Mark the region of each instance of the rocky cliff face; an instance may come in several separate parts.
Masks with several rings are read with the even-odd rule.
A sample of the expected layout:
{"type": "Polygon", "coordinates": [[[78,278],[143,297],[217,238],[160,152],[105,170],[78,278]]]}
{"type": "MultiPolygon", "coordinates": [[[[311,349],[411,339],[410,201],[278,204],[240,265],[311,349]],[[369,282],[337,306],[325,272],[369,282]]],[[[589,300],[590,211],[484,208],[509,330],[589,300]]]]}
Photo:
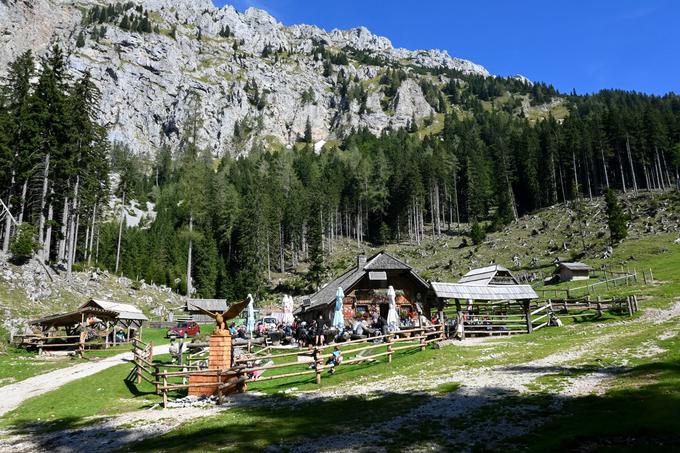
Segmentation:
{"type": "Polygon", "coordinates": [[[468,61],[455,58],[440,50],[416,51],[394,48],[388,39],[374,35],[365,28],[327,31],[308,25],[285,27],[264,11],[251,8],[241,14],[229,5],[218,9],[208,0],[152,0],[141,2],[139,13],[132,4],[119,15],[98,21],[87,20],[94,8],[107,6],[110,2],[63,0],[0,0],[0,65],[2,69],[21,52],[30,49],[40,56],[55,42],[65,48],[72,71],[77,74],[89,68],[102,93],[102,122],[109,127],[111,140],[129,144],[138,154],[151,153],[163,144],[177,145],[193,118],[200,118],[199,139],[201,145],[216,155],[244,153],[256,140],[270,146],[289,146],[302,136],[309,120],[314,141],[325,141],[341,137],[352,128],[365,127],[376,133],[388,127],[404,127],[414,117],[418,119],[429,116],[434,109],[425,99],[413,67],[443,67],[489,76],[484,68],[468,61]],[[389,66],[403,69],[411,75],[399,85],[397,95],[387,97],[380,79],[389,66]],[[121,26],[122,16],[148,18],[151,32],[130,31],[121,26]],[[345,86],[359,95],[348,96],[338,79],[348,81],[345,86]],[[85,45],[77,46],[78,36],[82,33],[85,45]]]}

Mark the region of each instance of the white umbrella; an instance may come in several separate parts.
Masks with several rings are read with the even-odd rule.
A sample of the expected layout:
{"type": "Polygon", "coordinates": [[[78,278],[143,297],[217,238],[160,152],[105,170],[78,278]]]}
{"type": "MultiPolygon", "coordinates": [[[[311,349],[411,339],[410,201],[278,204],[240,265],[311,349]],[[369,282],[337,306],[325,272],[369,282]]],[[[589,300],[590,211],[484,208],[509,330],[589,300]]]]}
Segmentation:
{"type": "Polygon", "coordinates": [[[249,301],[247,308],[247,321],[246,326],[247,332],[252,333],[254,330],[255,317],[254,312],[254,305],[253,296],[250,294],[248,294],[247,297],[249,301]]]}
{"type": "Polygon", "coordinates": [[[341,287],[338,287],[336,294],[336,300],[334,316],[332,326],[337,328],[340,330],[344,330],[344,319],[342,311],[343,309],[343,301],[345,296],[343,291],[341,287]]]}
{"type": "Polygon", "coordinates": [[[396,293],[392,285],[390,285],[387,292],[389,303],[389,309],[387,319],[388,326],[398,329],[400,323],[398,315],[396,309],[396,293]]]}
{"type": "Polygon", "coordinates": [[[292,297],[288,295],[284,295],[282,303],[283,305],[283,312],[284,310],[283,320],[282,320],[284,324],[291,324],[294,322],[293,311],[293,301],[292,297]]]}

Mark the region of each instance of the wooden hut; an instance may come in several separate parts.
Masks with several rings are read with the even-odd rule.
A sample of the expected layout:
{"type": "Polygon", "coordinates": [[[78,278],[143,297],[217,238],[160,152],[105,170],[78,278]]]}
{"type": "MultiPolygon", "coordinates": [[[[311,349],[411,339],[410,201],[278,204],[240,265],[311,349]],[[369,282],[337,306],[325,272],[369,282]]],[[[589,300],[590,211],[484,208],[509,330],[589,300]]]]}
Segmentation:
{"type": "Polygon", "coordinates": [[[194,322],[206,324],[210,323],[214,323],[214,319],[200,311],[197,307],[213,312],[225,312],[228,308],[227,299],[187,299],[185,307],[185,310],[194,322]]]}
{"type": "Polygon", "coordinates": [[[429,317],[429,307],[426,302],[426,297],[429,291],[429,284],[416,273],[411,266],[383,251],[367,259],[364,255],[358,255],[356,265],[326,285],[316,293],[303,298],[303,304],[295,311],[295,315],[305,320],[312,320],[321,315],[327,320],[332,319],[335,306],[335,296],[338,286],[343,289],[345,296],[343,303],[343,313],[345,320],[367,316],[373,311],[378,311],[381,316],[386,317],[389,309],[388,304],[387,290],[389,286],[393,286],[397,294],[396,300],[399,313],[403,316],[410,309],[416,309],[417,303],[429,317]]]}
{"type": "Polygon", "coordinates": [[[574,280],[588,280],[590,277],[590,271],[593,271],[592,267],[584,263],[578,262],[560,262],[557,263],[557,267],[555,274],[559,275],[560,282],[564,282],[574,280]]]}

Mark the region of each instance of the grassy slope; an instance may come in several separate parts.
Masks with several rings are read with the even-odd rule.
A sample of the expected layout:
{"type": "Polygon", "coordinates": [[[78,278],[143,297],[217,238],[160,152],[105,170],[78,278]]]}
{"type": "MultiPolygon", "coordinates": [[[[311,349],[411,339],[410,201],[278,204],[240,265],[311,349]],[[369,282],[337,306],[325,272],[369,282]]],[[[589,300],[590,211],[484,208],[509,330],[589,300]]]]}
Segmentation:
{"type": "MultiPolygon", "coordinates": [[[[232,409],[217,416],[196,420],[164,436],[133,445],[134,451],[207,451],[219,447],[231,452],[252,444],[258,448],[294,439],[313,438],[331,432],[360,430],[362,426],[397,416],[431,398],[456,396],[457,385],[453,382],[434,389],[428,382],[448,374],[451,370],[519,364],[571,348],[588,346],[603,335],[611,336],[573,364],[573,368],[551,372],[532,383],[530,394],[510,396],[493,407],[461,417],[431,421],[413,426],[386,448],[396,451],[415,442],[441,442],[443,433],[455,427],[468,426],[480,417],[493,418],[501,407],[531,404],[535,411],[531,416],[555,415],[546,407],[544,393],[558,388],[567,379],[607,365],[628,365],[626,371],[616,376],[605,395],[565,400],[564,408],[557,418],[531,436],[514,439],[510,446],[531,444],[533,448],[548,450],[571,440],[577,432],[581,441],[591,442],[602,432],[617,446],[632,433],[645,441],[671,441],[680,428],[680,421],[671,414],[680,412],[680,370],[677,365],[680,354],[680,343],[676,336],[659,341],[658,336],[674,326],[668,322],[659,324],[608,322],[617,318],[610,315],[604,319],[568,322],[564,329],[545,329],[536,333],[472,347],[453,347],[399,355],[392,365],[385,363],[341,367],[336,375],[322,380],[322,388],[369,383],[400,375],[421,383],[432,394],[415,399],[398,393],[384,393],[369,399],[331,399],[322,403],[298,404],[294,410],[286,405],[282,395],[269,397],[272,404],[261,407],[232,409]],[[651,357],[633,357],[645,342],[655,344],[663,352],[651,357]],[[357,406],[371,410],[349,411],[357,406]]],[[[159,398],[144,388],[127,387],[121,382],[129,367],[120,366],[29,401],[2,419],[2,425],[21,429],[39,417],[53,423],[41,426],[45,429],[89,423],[89,415],[114,415],[122,411],[140,409],[158,402],[159,398]],[[71,394],[84,390],[93,396],[86,405],[75,400],[73,408],[55,402],[71,401],[71,394]]],[[[656,279],[665,283],[624,289],[645,297],[643,307],[667,307],[680,293],[680,245],[674,244],[675,233],[645,236],[634,225],[630,238],[616,250],[615,259],[633,258],[638,269],[652,268],[656,279]]],[[[277,383],[265,382],[253,385],[249,388],[273,395],[293,386],[300,392],[317,389],[311,379],[300,377],[277,383]]],[[[533,227],[521,224],[540,221],[529,218],[490,239],[497,249],[481,246],[474,254],[484,256],[503,246],[502,237],[514,242],[533,227]]],[[[422,266],[430,259],[441,260],[441,256],[433,254],[414,258],[422,266]]],[[[589,227],[589,237],[597,237],[597,221],[589,227]]],[[[537,251],[542,246],[531,243],[527,246],[537,251]]],[[[543,258],[547,264],[550,254],[543,258]]]]}

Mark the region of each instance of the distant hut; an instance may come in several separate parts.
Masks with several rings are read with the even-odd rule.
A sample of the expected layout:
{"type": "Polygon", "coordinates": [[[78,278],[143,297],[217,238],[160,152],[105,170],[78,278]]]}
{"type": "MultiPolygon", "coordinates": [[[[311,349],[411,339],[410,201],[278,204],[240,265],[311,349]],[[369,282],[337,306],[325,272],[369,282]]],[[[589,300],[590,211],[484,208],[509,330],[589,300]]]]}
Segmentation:
{"type": "Polygon", "coordinates": [[[491,265],[482,268],[474,269],[470,271],[460,278],[458,284],[479,285],[519,285],[520,283],[512,273],[506,268],[500,265],[491,265]]]}
{"type": "Polygon", "coordinates": [[[584,263],[578,262],[560,262],[557,263],[557,268],[555,272],[558,275],[561,282],[565,282],[573,280],[586,280],[590,278],[590,271],[593,271],[592,267],[584,263]]]}
{"type": "Polygon", "coordinates": [[[188,299],[186,302],[185,310],[189,315],[192,321],[205,324],[214,323],[214,319],[204,313],[196,307],[213,312],[225,312],[228,308],[227,299],[188,299]]]}

